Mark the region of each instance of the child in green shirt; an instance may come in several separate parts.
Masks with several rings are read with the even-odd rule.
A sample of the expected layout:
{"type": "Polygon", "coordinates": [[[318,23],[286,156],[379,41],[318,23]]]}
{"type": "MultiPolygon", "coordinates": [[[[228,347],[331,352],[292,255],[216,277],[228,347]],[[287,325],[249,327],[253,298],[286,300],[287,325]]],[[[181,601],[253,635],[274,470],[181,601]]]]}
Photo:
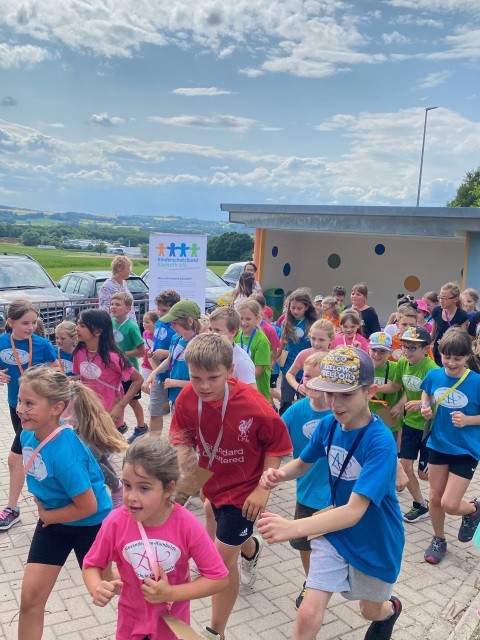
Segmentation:
{"type": "Polygon", "coordinates": [[[240,330],[235,339],[235,343],[239,344],[250,356],[255,366],[255,374],[258,391],[270,402],[271,351],[270,342],[260,328],[260,323],[262,319],[262,312],[259,303],[252,299],[246,299],[239,303],[237,310],[240,315],[240,330]]]}

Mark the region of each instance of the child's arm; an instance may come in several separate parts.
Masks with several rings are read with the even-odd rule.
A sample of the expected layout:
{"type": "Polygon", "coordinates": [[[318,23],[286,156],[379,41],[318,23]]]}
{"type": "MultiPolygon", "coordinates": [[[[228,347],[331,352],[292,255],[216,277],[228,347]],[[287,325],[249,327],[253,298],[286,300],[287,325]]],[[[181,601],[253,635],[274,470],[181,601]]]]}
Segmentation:
{"type": "Polygon", "coordinates": [[[174,585],[170,585],[168,581],[168,577],[161,565],[158,565],[160,575],[160,579],[156,581],[150,578],[145,579],[141,588],[146,601],[151,604],[155,604],[167,602],[188,601],[205,597],[218,593],[227,587],[229,579],[228,576],[220,579],[213,580],[202,576],[190,582],[174,585]]]}
{"type": "Polygon", "coordinates": [[[365,513],[370,503],[370,499],[360,494],[352,492],[349,500],[346,505],[326,511],[319,515],[292,521],[287,520],[273,513],[263,513],[258,523],[258,529],[262,536],[269,544],[287,541],[294,538],[328,533],[351,527],[358,523],[365,513]]]}
{"type": "Polygon", "coordinates": [[[114,404],[109,413],[115,424],[120,420],[124,410],[141,388],[143,381],[143,376],[132,367],[133,371],[130,377],[131,385],[127,393],[115,404],[114,404]]]}
{"type": "Polygon", "coordinates": [[[259,483],[263,488],[271,490],[276,487],[279,482],[281,482],[296,479],[306,474],[313,464],[303,462],[300,457],[291,461],[280,468],[277,466],[264,470],[259,483]]]}
{"type": "Polygon", "coordinates": [[[172,378],[167,378],[164,383],[164,385],[165,389],[176,388],[182,388],[186,386],[190,381],[188,380],[184,380],[172,378]]]}
{"type": "Polygon", "coordinates": [[[404,390],[401,397],[397,403],[391,407],[390,412],[393,418],[399,418],[404,415],[405,403],[406,405],[407,399],[406,394],[404,390]]]}
{"type": "Polygon", "coordinates": [[[150,357],[154,357],[158,360],[163,360],[167,358],[168,358],[170,353],[168,349],[156,349],[155,351],[151,351],[150,356],[150,357]]]}
{"type": "Polygon", "coordinates": [[[151,389],[154,385],[156,380],[157,375],[165,372],[168,368],[170,360],[170,354],[167,350],[168,355],[164,361],[156,368],[150,374],[144,384],[143,387],[146,393],[150,393],[151,389]]]}
{"type": "Polygon", "coordinates": [[[264,372],[265,368],[265,366],[263,365],[255,365],[255,377],[258,378],[262,376],[264,372]]]}
{"type": "Polygon", "coordinates": [[[97,567],[90,567],[82,569],[82,574],[84,582],[93,600],[93,604],[101,607],[106,606],[115,595],[119,593],[119,589],[124,585],[120,579],[108,580],[103,579],[103,572],[101,568],[97,567]]]}
{"type": "Polygon", "coordinates": [[[286,379],[290,386],[296,390],[297,392],[300,386],[300,385],[295,376],[300,371],[300,367],[295,363],[297,361],[295,361],[290,368],[286,374],[286,379]]]}
{"type": "Polygon", "coordinates": [[[436,333],[436,321],[433,319],[432,318],[431,325],[432,326],[431,333],[431,339],[433,345],[434,341],[436,333]]]}
{"type": "Polygon", "coordinates": [[[44,528],[51,524],[57,524],[63,522],[74,522],[87,517],[95,513],[97,509],[97,501],[93,491],[91,488],[83,492],[72,498],[72,503],[60,508],[54,509],[45,509],[39,500],[34,495],[34,500],[38,509],[39,518],[42,520],[44,528]]]}
{"type": "Polygon", "coordinates": [[[144,356],[146,351],[145,350],[145,345],[143,341],[141,344],[140,344],[134,349],[127,351],[124,352],[125,356],[129,357],[127,358],[137,357],[139,358],[144,356]]]}
{"type": "Polygon", "coordinates": [[[403,387],[399,384],[393,381],[390,381],[385,384],[379,386],[376,392],[377,394],[379,393],[388,394],[395,393],[403,389],[403,387]]]}

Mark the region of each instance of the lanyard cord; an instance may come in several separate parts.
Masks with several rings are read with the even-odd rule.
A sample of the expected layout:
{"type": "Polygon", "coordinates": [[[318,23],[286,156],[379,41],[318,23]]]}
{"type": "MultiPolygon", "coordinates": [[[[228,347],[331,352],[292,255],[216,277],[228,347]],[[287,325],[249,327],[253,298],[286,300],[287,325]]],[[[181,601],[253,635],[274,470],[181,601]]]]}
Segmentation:
{"type": "MultiPolygon", "coordinates": [[[[251,344],[257,330],[256,328],[255,328],[250,337],[247,345],[246,352],[249,356],[250,348],[251,344]]],[[[243,331],[240,336],[240,344],[242,349],[245,350],[244,348],[243,337],[243,331]]]]}
{"type": "MultiPolygon", "coordinates": [[[[24,374],[24,370],[19,358],[17,350],[14,341],[13,335],[11,332],[10,336],[10,340],[12,349],[16,363],[22,376],[24,374]]],[[[33,350],[32,343],[32,338],[31,336],[28,338],[29,346],[28,362],[27,369],[29,369],[32,365],[33,350]]]]}
{"type": "Polygon", "coordinates": [[[214,446],[211,449],[206,441],[202,433],[201,427],[201,423],[203,404],[200,398],[198,400],[198,414],[199,436],[204,450],[209,460],[208,468],[212,465],[220,445],[223,434],[224,426],[224,422],[229,396],[229,390],[228,383],[225,383],[225,393],[221,413],[221,426],[214,446]]]}

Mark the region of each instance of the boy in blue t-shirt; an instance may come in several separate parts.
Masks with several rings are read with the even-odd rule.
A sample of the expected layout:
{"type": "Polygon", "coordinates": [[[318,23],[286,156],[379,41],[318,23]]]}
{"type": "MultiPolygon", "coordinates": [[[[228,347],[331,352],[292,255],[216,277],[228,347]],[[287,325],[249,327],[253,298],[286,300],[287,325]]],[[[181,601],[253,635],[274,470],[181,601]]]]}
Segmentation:
{"type": "Polygon", "coordinates": [[[348,346],[340,346],[326,355],[321,365],[321,375],[307,383],[310,388],[325,392],[326,402],[334,414],[321,421],[300,457],[278,470],[269,469],[262,475],[261,486],[272,489],[281,481],[295,479],[304,475],[318,459],[326,456],[329,465],[330,507],[319,515],[290,522],[273,513],[262,514],[258,524],[259,531],[270,544],[304,536],[314,536],[306,594],[299,611],[291,640],[314,640],[322,625],[325,611],[332,594],[338,591],[347,599],[360,601],[360,610],[363,617],[371,621],[364,640],[390,640],[394,625],[401,612],[401,602],[390,594],[400,571],[404,539],[402,517],[395,491],[397,464],[397,452],[393,435],[383,422],[369,410],[368,403],[376,391],[373,362],[364,351],[348,346]]]}
{"type": "MultiPolygon", "coordinates": [[[[303,450],[309,443],[312,436],[321,419],[332,414],[325,402],[324,393],[315,390],[308,387],[308,382],[321,374],[321,363],[325,355],[322,351],[311,355],[305,360],[303,381],[306,388],[307,397],[296,402],[281,416],[286,425],[293,445],[293,455],[294,459],[298,458],[303,450]]],[[[305,518],[309,517],[329,503],[330,495],[330,490],[328,478],[328,467],[326,457],[318,459],[307,473],[296,480],[296,500],[295,519],[305,518]]],[[[300,556],[306,577],[308,575],[310,565],[311,545],[307,537],[290,540],[290,545],[300,552],[300,556]]],[[[297,610],[301,604],[306,593],[306,582],[304,582],[301,593],[294,603],[297,610]]]]}

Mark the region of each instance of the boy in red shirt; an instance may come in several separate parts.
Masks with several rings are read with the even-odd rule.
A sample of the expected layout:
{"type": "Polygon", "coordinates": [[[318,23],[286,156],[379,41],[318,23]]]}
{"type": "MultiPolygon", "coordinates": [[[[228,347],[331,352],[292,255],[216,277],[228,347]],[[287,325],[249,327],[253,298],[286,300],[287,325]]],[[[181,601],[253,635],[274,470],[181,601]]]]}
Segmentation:
{"type": "Polygon", "coordinates": [[[254,521],[264,508],[270,492],[258,486],[263,471],[270,467],[279,468],[280,458],[292,452],[292,445],[284,423],[261,394],[250,386],[230,378],[233,358],[233,347],[223,335],[203,334],[194,338],[185,350],[185,360],[189,368],[190,382],[179,394],[170,429],[170,443],[179,446],[180,468],[185,468],[192,459],[193,447],[199,447],[198,467],[214,472],[203,486],[203,494],[211,501],[217,525],[215,544],[229,571],[229,585],[224,591],[212,597],[212,616],[210,626],[205,628],[203,635],[211,640],[224,640],[225,628],[238,594],[239,584],[238,559],[242,544],[242,573],[254,574],[261,547],[261,536],[252,536],[254,521]],[[246,548],[245,541],[250,541],[250,549],[246,548]]]}

